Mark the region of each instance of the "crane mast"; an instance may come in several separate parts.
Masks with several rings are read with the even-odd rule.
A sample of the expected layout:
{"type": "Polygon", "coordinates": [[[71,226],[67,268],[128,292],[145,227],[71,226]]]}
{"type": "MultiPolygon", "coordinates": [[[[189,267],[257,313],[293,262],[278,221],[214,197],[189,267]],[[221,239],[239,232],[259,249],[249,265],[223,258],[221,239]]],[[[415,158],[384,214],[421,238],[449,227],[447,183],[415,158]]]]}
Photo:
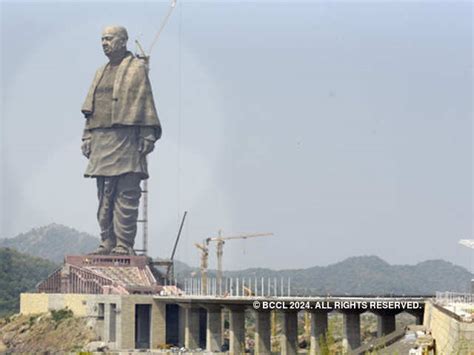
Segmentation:
{"type": "Polygon", "coordinates": [[[202,292],[207,295],[208,268],[209,246],[211,242],[216,242],[217,262],[217,279],[216,292],[222,293],[223,265],[223,249],[225,242],[229,240],[244,239],[259,237],[270,236],[274,233],[260,233],[246,234],[231,236],[222,236],[222,230],[219,230],[217,237],[210,237],[205,239],[202,244],[194,244],[201,252],[201,278],[202,292]]]}

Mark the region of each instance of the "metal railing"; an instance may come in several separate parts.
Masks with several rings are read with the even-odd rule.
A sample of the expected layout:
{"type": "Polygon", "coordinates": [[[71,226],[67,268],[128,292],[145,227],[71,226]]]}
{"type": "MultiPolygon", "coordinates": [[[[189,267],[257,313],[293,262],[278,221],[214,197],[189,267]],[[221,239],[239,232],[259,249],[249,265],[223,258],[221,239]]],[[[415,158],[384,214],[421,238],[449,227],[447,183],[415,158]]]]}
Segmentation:
{"type": "Polygon", "coordinates": [[[183,285],[185,294],[193,296],[208,296],[253,297],[257,296],[266,297],[288,297],[292,296],[291,287],[291,279],[282,277],[265,278],[238,277],[223,278],[220,285],[217,278],[208,278],[204,286],[201,278],[189,278],[185,279],[183,285]]]}
{"type": "Polygon", "coordinates": [[[474,306],[474,293],[468,293],[452,292],[446,291],[448,292],[436,292],[436,295],[435,302],[441,305],[458,304],[465,304],[474,306]]]}

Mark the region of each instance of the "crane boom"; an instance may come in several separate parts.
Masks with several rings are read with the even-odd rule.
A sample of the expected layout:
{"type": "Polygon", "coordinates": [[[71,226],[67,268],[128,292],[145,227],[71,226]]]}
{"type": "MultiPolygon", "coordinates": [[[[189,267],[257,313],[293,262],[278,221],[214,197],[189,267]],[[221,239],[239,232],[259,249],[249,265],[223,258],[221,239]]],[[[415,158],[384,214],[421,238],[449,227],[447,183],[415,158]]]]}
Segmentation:
{"type": "Polygon", "coordinates": [[[202,244],[195,243],[195,245],[201,252],[201,264],[200,268],[201,272],[201,278],[202,292],[207,295],[207,286],[208,282],[207,278],[208,264],[209,246],[210,242],[216,242],[217,260],[217,292],[222,293],[222,277],[223,269],[222,265],[223,253],[223,248],[225,241],[229,240],[244,239],[259,237],[269,236],[273,236],[273,233],[259,233],[245,234],[229,236],[222,236],[222,232],[220,229],[217,237],[209,237],[204,240],[202,244]]]}
{"type": "Polygon", "coordinates": [[[268,236],[272,236],[274,234],[272,233],[255,233],[253,234],[245,234],[233,236],[223,237],[220,236],[216,237],[210,237],[206,239],[207,244],[208,243],[212,241],[223,241],[227,240],[244,239],[258,237],[268,236]]]}
{"type": "Polygon", "coordinates": [[[206,243],[208,244],[211,242],[217,242],[216,248],[217,256],[217,289],[219,293],[222,293],[223,263],[223,247],[226,240],[246,239],[251,238],[269,236],[273,236],[273,233],[259,233],[245,234],[232,236],[222,237],[222,232],[220,229],[218,237],[211,237],[206,239],[206,243]]]}

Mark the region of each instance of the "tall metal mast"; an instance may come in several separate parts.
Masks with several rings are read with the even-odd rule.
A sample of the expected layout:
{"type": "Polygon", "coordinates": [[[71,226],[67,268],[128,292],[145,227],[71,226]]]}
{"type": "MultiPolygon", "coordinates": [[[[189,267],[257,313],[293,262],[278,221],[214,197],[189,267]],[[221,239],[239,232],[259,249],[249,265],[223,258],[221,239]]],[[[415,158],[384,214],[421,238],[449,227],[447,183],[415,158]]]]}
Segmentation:
{"type": "Polygon", "coordinates": [[[142,235],[143,241],[143,247],[142,247],[144,255],[147,255],[148,247],[148,180],[146,179],[144,180],[143,181],[143,187],[142,191],[143,197],[143,231],[142,229],[143,237],[142,235]]]}
{"type": "Polygon", "coordinates": [[[137,220],[137,222],[142,224],[142,249],[135,249],[135,251],[141,252],[145,255],[147,255],[148,247],[148,182],[146,178],[142,183],[142,192],[141,190],[142,198],[142,218],[137,220]]]}
{"type": "MultiPolygon", "coordinates": [[[[148,245],[148,183],[146,178],[142,184],[142,219],[137,221],[142,223],[142,239],[143,245],[141,250],[136,250],[143,252],[144,255],[147,255],[148,245]]],[[[171,15],[177,3],[177,0],[171,0],[170,6],[168,11],[160,26],[160,27],[154,38],[149,50],[148,55],[144,52],[143,48],[136,39],[135,41],[141,53],[138,57],[146,62],[147,71],[149,68],[149,64],[151,53],[153,48],[157,42],[171,15]]]]}

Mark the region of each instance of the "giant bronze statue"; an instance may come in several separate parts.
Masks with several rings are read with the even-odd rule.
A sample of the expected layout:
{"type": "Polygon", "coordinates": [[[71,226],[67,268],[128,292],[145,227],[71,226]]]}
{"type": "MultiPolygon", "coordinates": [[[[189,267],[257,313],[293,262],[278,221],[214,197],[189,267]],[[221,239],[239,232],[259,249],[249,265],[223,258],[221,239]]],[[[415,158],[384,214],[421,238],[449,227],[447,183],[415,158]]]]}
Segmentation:
{"type": "Polygon", "coordinates": [[[161,137],[161,128],[154,102],[146,64],[144,60],[136,57],[127,50],[128,35],[126,29],[120,26],[109,26],[104,29],[102,36],[102,48],[110,62],[98,69],[81,111],[86,119],[82,142],[82,152],[89,160],[84,176],[96,178],[99,203],[97,217],[101,232],[101,243],[94,254],[133,255],[134,240],[136,235],[139,201],[141,194],[140,181],[148,178],[147,161],[146,156],[153,151],[155,142],[161,137]]]}

